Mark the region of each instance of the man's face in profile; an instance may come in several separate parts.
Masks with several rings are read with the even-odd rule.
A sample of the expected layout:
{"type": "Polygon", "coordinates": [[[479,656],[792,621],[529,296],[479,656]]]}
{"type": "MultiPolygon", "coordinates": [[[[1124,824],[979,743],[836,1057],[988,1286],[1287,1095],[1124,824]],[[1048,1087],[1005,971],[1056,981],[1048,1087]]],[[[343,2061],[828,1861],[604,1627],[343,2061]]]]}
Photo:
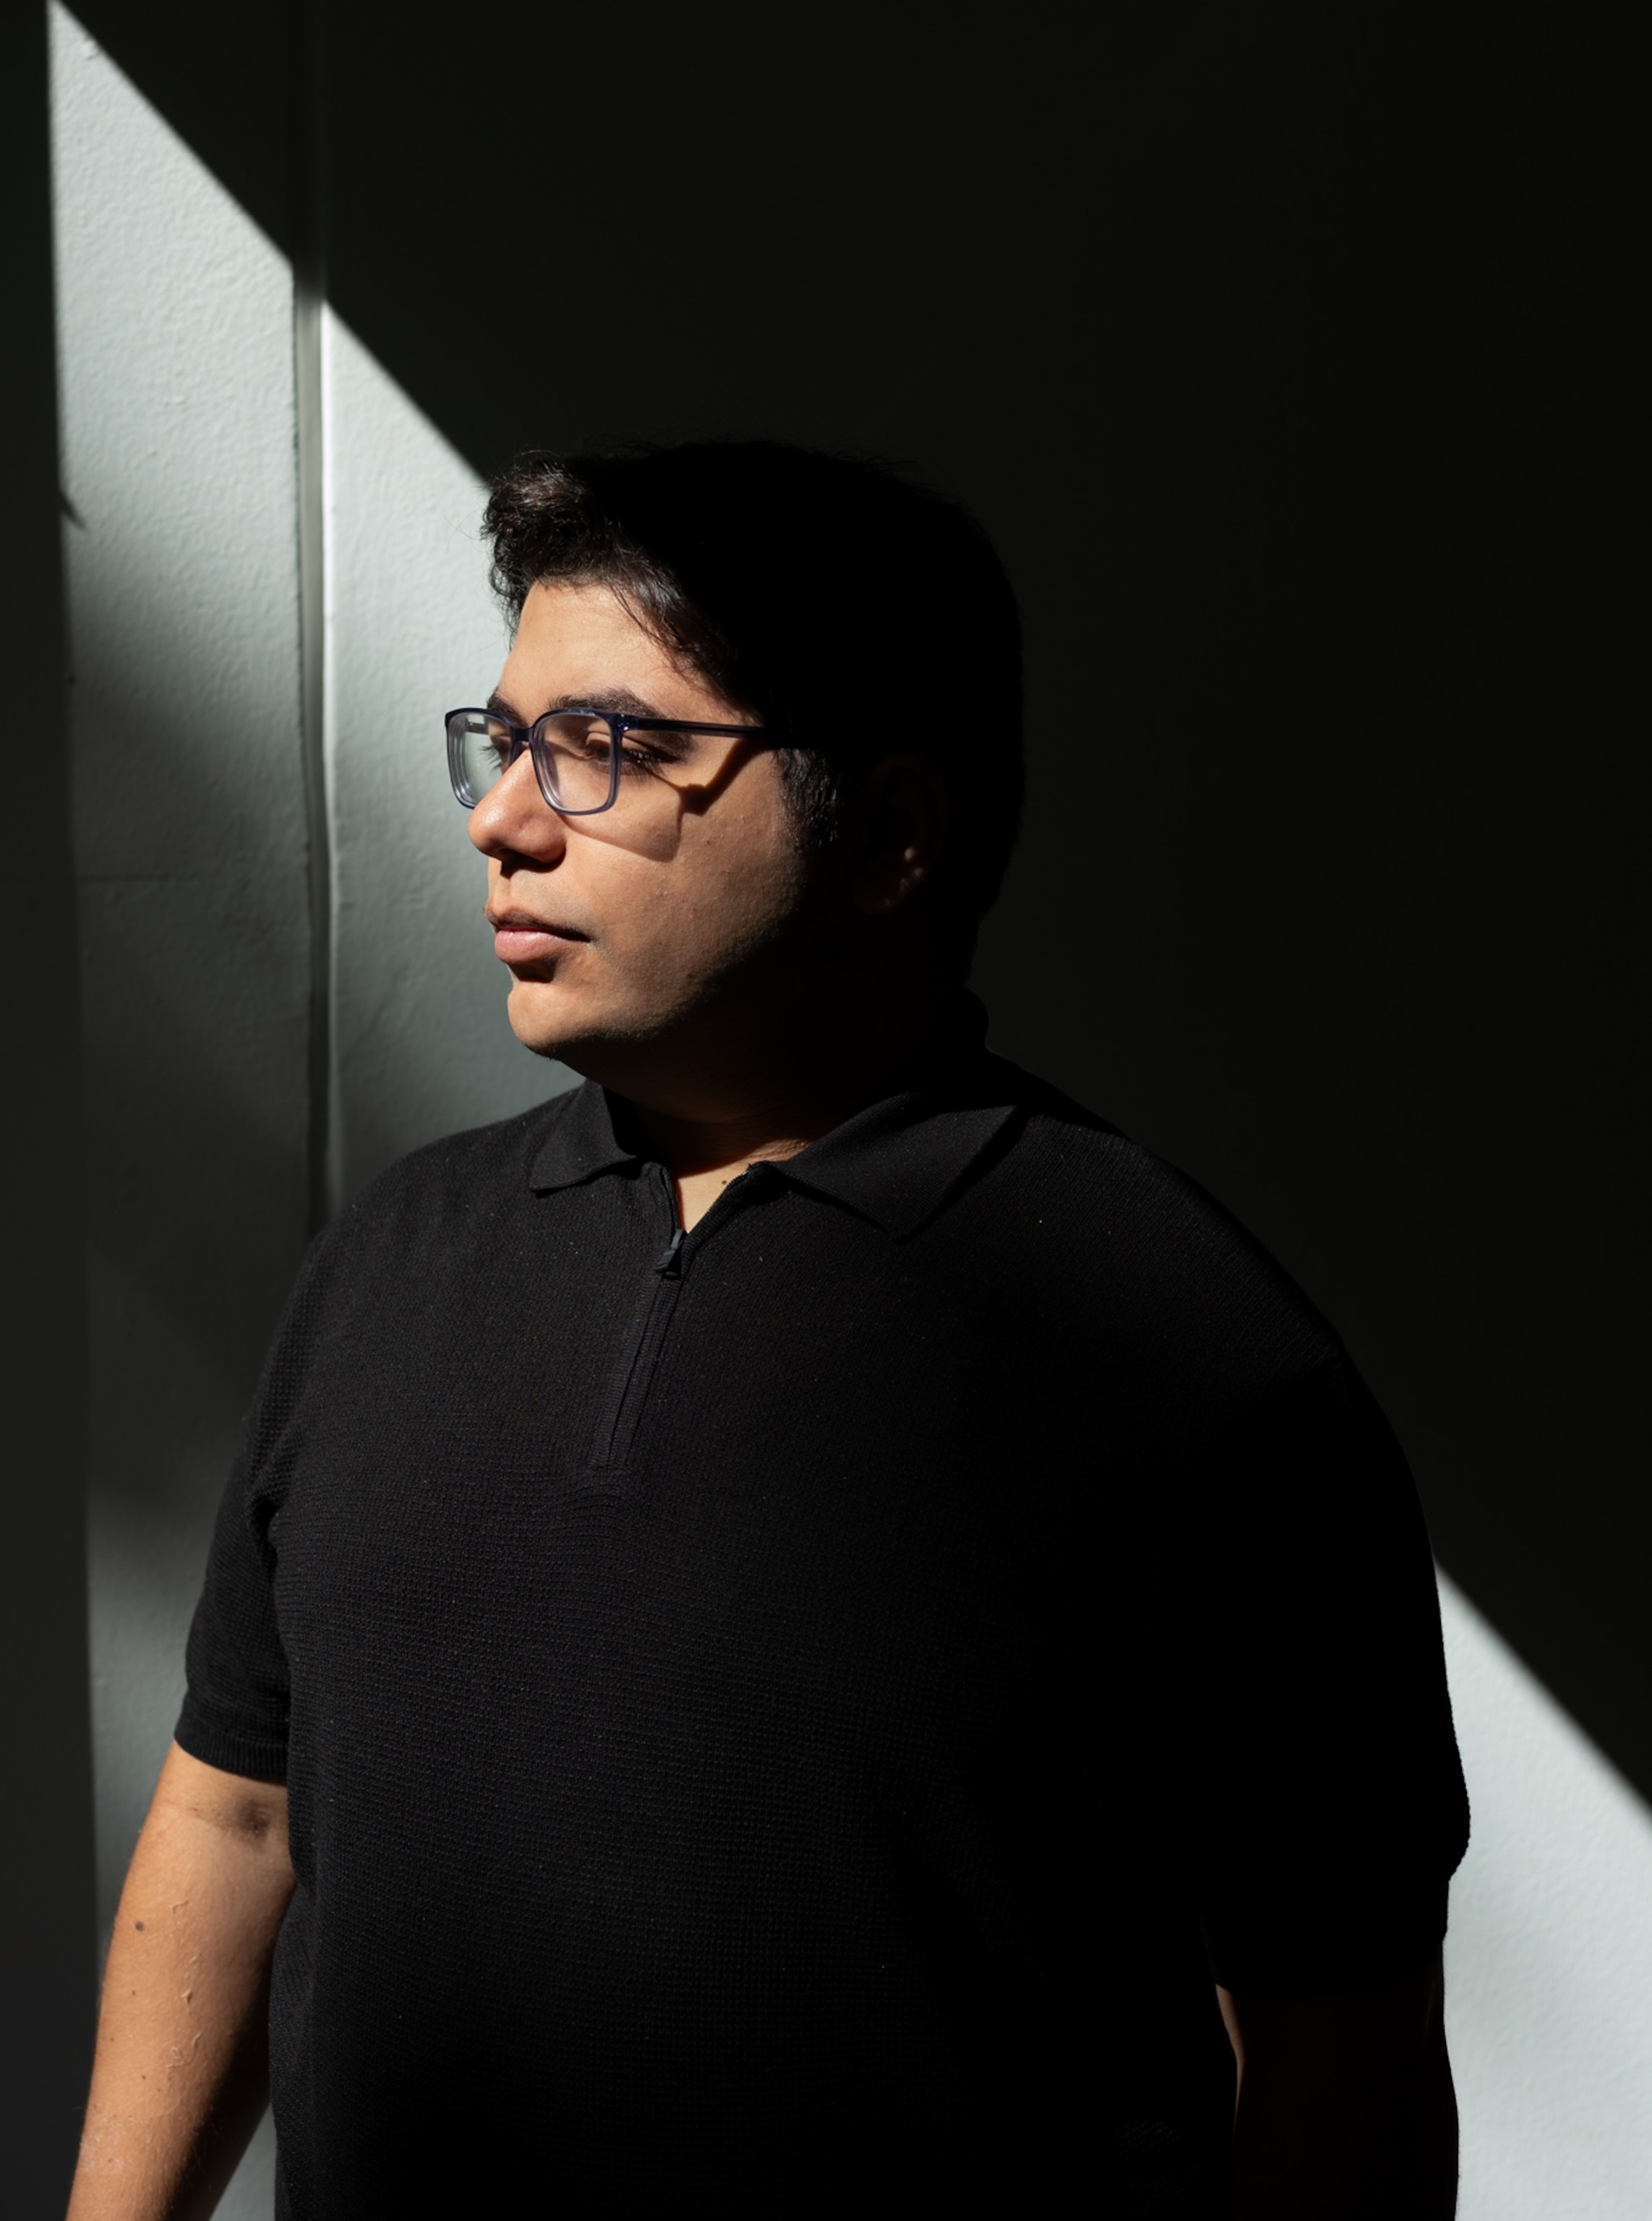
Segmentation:
{"type": "MultiPolygon", "coordinates": [[[[810,873],[786,806],[774,751],[760,744],[644,733],[635,735],[615,807],[587,816],[560,815],[543,800],[526,750],[473,809],[471,840],[489,859],[488,914],[498,954],[513,975],[508,1008],[514,1032],[527,1047],[581,1067],[602,1045],[654,1041],[749,978],[797,914],[810,873]]],[[[541,582],[528,595],[493,704],[514,723],[527,726],[548,710],[569,705],[704,723],[752,723],[696,673],[673,662],[606,586],[541,582]]]]}

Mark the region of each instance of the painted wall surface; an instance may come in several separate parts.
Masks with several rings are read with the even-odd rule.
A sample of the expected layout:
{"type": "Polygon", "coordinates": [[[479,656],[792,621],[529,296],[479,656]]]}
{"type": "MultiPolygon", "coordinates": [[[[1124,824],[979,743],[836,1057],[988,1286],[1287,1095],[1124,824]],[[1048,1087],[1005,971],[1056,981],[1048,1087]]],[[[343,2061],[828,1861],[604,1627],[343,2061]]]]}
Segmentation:
{"type": "Polygon", "coordinates": [[[105,1918],[182,1690],[177,1632],[198,1580],[205,1532],[262,1343],[303,1242],[308,953],[297,589],[291,278],[288,266],[67,15],[54,12],[53,43],[59,322],[76,849],[84,1013],[92,1374],[93,1642],[105,1918]]]}
{"type": "Polygon", "coordinates": [[[1652,2205],[1652,1813],[1459,1592],[1443,1581],[1442,1597],[1448,1667],[1473,1812],[1472,1845],[1453,1886],[1446,1956],[1447,2021],[1462,2124],[1461,2221],[1643,2221],[1652,2205]]]}
{"type": "MultiPolygon", "coordinates": [[[[272,242],[66,11],[53,11],[60,355],[78,877],[84,965],[93,1535],[91,1573],[101,1909],[104,1922],[177,1708],[185,1630],[235,1426],[305,1235],[309,943],[300,665],[291,271],[272,242]]],[[[328,316],[322,354],[325,733],[333,923],[329,1191],[341,1198],[400,1153],[441,1132],[512,1112],[567,1081],[512,1042],[479,910],[484,879],[442,776],[440,712],[487,693],[505,644],[476,537],[480,480],[347,324],[328,316]]],[[[1446,1589],[1448,1646],[1475,1818],[1475,1842],[1453,1893],[1449,2018],[1463,2112],[1465,2221],[1626,2221],[1651,2211],[1652,1817],[1474,1610],[1446,1589]]],[[[222,2209],[238,2221],[270,2210],[266,2138],[222,2209]]]]}
{"type": "MultiPolygon", "coordinates": [[[[100,1931],[103,1936],[183,1693],[182,1649],[217,1498],[265,1342],[305,1241],[309,940],[300,710],[291,273],[288,264],[65,11],[53,9],[52,48],[58,316],[76,858],[84,1045],[90,1346],[90,1607],[100,1931]]],[[[267,2145],[228,2214],[269,2212],[267,2145]]]]}
{"type": "Polygon", "coordinates": [[[345,1197],[398,1155],[438,1136],[514,1114],[573,1082],[574,1074],[523,1051],[504,1017],[506,980],[481,915],[486,875],[447,783],[441,718],[447,708],[486,702],[509,644],[479,533],[483,485],[341,322],[328,315],[322,336],[326,529],[326,712],[334,894],[334,1194],[345,1197]]]}

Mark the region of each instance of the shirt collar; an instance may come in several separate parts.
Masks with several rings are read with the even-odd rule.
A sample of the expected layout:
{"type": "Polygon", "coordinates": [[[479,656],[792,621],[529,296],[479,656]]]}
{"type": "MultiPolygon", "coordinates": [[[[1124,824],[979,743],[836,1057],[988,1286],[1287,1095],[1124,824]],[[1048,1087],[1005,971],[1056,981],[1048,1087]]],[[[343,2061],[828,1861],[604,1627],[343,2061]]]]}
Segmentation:
{"type": "Polygon", "coordinates": [[[621,1166],[639,1161],[636,1151],[622,1142],[616,1135],[609,1098],[602,1087],[589,1080],[560,1098],[552,1107],[550,1126],[533,1159],[529,1173],[529,1186],[538,1193],[573,1186],[621,1166]]]}
{"type": "Polygon", "coordinates": [[[938,1211],[1016,1113],[1014,1091],[990,1085],[992,1072],[1011,1074],[1014,1068],[983,1057],[980,1078],[989,1084],[980,1088],[916,1088],[870,1106],[792,1159],[774,1164],[772,1171],[799,1190],[827,1197],[877,1223],[898,1239],[914,1232],[938,1211]]]}
{"type": "MultiPolygon", "coordinates": [[[[913,1232],[939,1209],[1012,1117],[1026,1091],[1025,1074],[984,1050],[986,1012],[974,998],[966,996],[937,1042],[904,1089],[862,1110],[790,1160],[770,1162],[768,1172],[798,1189],[842,1204],[898,1237],[913,1232]]],[[[637,1151],[617,1138],[610,1099],[602,1087],[589,1081],[560,1100],[529,1169],[529,1184],[535,1192],[550,1193],[640,1161],[637,1151]]]]}

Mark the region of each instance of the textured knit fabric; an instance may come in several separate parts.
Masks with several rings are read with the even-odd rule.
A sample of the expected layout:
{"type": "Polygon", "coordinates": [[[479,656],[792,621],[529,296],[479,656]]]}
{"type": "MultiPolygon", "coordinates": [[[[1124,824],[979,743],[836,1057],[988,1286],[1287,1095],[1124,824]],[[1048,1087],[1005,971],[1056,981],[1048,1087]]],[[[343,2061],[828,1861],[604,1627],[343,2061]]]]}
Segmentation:
{"type": "Polygon", "coordinates": [[[271,2024],[284,2212],[300,2221],[368,2221],[427,2212],[825,2213],[902,2202],[917,2211],[1217,2215],[1233,2074],[1211,1986],[1303,1996],[1382,1982],[1432,1952],[1467,1830],[1426,1536],[1403,1458],[1331,1330],[1259,1248],[1191,1182],[1014,1068],[975,1053],[858,1116],[786,1164],[747,1173],[680,1242],[665,1173],[631,1151],[600,1088],[418,1152],[373,1183],[314,1247],[278,1336],[227,1493],[191,1640],[180,1743],[216,1767],[289,1782],[297,1893],[278,1947],[271,2024]]]}

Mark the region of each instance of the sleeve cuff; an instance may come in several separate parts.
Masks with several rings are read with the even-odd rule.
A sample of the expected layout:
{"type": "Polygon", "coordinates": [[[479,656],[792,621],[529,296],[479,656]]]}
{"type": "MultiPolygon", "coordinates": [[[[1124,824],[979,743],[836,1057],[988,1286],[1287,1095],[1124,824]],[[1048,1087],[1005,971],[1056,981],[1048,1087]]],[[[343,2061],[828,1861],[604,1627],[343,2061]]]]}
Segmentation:
{"type": "Polygon", "coordinates": [[[285,1782],[287,1772],[287,1738],[285,1723],[236,1717],[191,1692],[186,1697],[174,1734],[174,1741],[190,1755],[223,1772],[270,1782],[285,1782]]]}

